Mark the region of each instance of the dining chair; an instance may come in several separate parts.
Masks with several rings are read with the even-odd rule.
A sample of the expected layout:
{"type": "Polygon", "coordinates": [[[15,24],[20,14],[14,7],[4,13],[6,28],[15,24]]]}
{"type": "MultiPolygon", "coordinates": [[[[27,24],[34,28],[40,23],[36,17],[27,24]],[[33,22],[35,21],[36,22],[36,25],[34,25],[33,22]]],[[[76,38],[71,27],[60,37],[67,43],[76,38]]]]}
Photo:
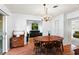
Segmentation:
{"type": "Polygon", "coordinates": [[[53,50],[54,46],[52,45],[54,45],[53,41],[48,41],[50,42],[44,42],[43,46],[45,54],[50,54],[48,55],[53,54],[53,50]]]}
{"type": "Polygon", "coordinates": [[[55,49],[57,55],[59,53],[62,54],[63,54],[62,42],[63,41],[54,41],[54,45],[52,46],[54,46],[56,50],[55,49]]]}
{"type": "Polygon", "coordinates": [[[75,55],[79,55],[79,48],[78,48],[74,50],[74,53],[75,55]]]}
{"type": "Polygon", "coordinates": [[[36,55],[41,54],[41,46],[40,41],[36,40],[34,40],[34,48],[35,54],[38,54],[36,55]]]}

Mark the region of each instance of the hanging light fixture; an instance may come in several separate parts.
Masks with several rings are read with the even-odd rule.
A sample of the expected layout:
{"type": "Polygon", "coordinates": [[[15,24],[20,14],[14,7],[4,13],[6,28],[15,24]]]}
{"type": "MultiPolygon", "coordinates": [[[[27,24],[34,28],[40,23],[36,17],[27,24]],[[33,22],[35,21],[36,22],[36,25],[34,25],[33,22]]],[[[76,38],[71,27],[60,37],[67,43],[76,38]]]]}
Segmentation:
{"type": "Polygon", "coordinates": [[[52,19],[52,17],[48,15],[48,9],[46,4],[43,4],[44,8],[44,13],[43,20],[47,22],[48,21],[52,19]]]}

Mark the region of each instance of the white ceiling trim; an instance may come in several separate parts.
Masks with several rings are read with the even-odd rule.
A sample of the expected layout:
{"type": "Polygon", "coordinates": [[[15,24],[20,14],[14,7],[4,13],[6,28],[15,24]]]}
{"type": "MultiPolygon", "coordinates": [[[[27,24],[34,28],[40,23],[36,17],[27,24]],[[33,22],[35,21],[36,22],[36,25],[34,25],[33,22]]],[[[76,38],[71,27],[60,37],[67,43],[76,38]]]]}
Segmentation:
{"type": "MultiPolygon", "coordinates": [[[[42,9],[44,9],[42,4],[5,4],[6,7],[13,13],[27,14],[33,15],[42,16],[44,14],[44,10],[42,9]]],[[[79,5],[77,4],[56,4],[58,7],[57,8],[53,8],[53,7],[55,4],[49,4],[47,5],[48,9],[48,14],[54,16],[58,15],[62,13],[65,13],[74,11],[79,9],[79,5]]]]}

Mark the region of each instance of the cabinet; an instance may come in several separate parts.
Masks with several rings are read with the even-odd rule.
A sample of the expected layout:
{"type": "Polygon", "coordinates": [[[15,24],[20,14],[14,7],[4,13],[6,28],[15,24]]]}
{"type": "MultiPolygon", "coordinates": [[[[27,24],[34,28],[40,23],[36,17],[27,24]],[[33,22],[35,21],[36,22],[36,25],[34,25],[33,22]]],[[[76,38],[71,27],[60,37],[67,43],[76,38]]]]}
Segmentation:
{"type": "Polygon", "coordinates": [[[11,48],[20,47],[24,46],[24,35],[20,35],[19,37],[13,36],[10,40],[10,46],[11,48]]]}

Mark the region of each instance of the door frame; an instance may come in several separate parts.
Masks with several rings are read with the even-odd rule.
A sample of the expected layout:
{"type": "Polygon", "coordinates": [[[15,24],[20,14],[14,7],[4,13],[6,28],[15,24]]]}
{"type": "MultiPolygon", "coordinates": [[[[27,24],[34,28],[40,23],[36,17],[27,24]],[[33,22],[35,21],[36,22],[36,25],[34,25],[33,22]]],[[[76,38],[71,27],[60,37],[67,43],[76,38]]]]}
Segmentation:
{"type": "Polygon", "coordinates": [[[2,51],[1,51],[3,54],[5,47],[4,44],[5,46],[6,37],[6,33],[5,35],[6,29],[6,25],[5,27],[6,23],[5,16],[0,13],[2,15],[0,15],[2,18],[2,51]]]}
{"type": "MultiPolygon", "coordinates": [[[[79,19],[79,15],[78,17],[76,17],[68,19],[69,21],[70,19],[71,27],[72,27],[72,21],[77,20],[75,19],[79,19]]],[[[72,28],[69,30],[71,30],[71,40],[70,41],[72,41],[72,28]]],[[[73,42],[71,42],[71,43],[72,43],[73,42]]]]}
{"type": "Polygon", "coordinates": [[[2,43],[3,47],[2,45],[3,49],[2,51],[3,53],[7,51],[7,20],[5,14],[3,17],[3,45],[2,43]]]}
{"type": "Polygon", "coordinates": [[[3,33],[2,46],[2,53],[9,51],[7,49],[7,18],[8,14],[4,12],[4,11],[0,9],[0,13],[3,17],[3,27],[2,31],[3,29],[3,33]]]}

